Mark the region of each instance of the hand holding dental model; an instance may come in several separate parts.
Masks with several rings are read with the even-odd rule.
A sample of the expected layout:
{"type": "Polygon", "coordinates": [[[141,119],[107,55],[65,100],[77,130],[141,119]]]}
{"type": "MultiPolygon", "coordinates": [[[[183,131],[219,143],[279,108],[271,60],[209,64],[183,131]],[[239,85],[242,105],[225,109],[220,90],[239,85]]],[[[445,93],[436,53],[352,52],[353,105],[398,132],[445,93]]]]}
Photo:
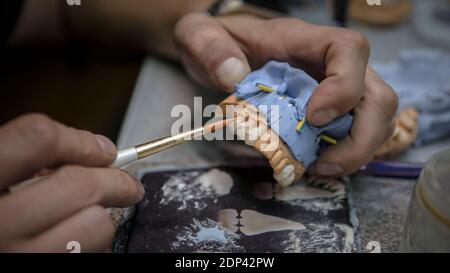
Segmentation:
{"type": "Polygon", "coordinates": [[[190,76],[200,82],[215,86],[230,92],[235,91],[235,86],[240,82],[253,70],[257,70],[272,60],[289,63],[291,67],[303,70],[317,82],[305,113],[309,126],[321,127],[352,111],[353,123],[350,133],[335,145],[331,145],[322,151],[319,157],[307,170],[311,175],[334,176],[341,176],[353,173],[373,159],[379,147],[391,137],[395,127],[393,120],[398,104],[397,97],[391,87],[384,82],[367,64],[370,51],[368,41],[360,34],[352,30],[314,25],[292,18],[282,18],[270,20],[263,20],[247,15],[212,17],[198,13],[191,13],[182,18],[176,25],[174,38],[180,51],[181,60],[190,76]]]}
{"type": "MultiPolygon", "coordinates": [[[[262,68],[249,74],[245,79],[236,86],[236,92],[222,103],[222,107],[227,115],[236,117],[234,131],[239,138],[262,153],[269,161],[274,171],[274,177],[281,186],[288,186],[300,179],[308,167],[316,161],[321,151],[330,145],[336,145],[348,135],[351,129],[353,120],[352,115],[346,113],[327,124],[319,127],[309,124],[307,118],[308,104],[310,99],[317,87],[317,82],[303,71],[292,67],[287,63],[271,61],[262,68]],[[235,107],[227,109],[230,104],[235,107]],[[228,112],[232,108],[232,113],[228,112]]],[[[414,118],[414,111],[410,109],[401,114],[394,137],[387,142],[378,153],[379,157],[385,154],[396,154],[408,148],[414,140],[417,130],[417,114],[415,120],[408,119],[408,116],[414,118]],[[404,124],[411,128],[411,134],[406,130],[404,124]]]]}

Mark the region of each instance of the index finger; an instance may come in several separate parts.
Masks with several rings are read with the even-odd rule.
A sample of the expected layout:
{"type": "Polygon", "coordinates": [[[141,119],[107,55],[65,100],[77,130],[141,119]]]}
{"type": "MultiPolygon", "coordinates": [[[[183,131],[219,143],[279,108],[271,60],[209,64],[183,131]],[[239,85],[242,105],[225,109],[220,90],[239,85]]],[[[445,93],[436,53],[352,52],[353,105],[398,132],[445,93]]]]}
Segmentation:
{"type": "Polygon", "coordinates": [[[360,33],[349,31],[345,31],[339,36],[340,40],[333,40],[325,53],[325,79],[321,81],[310,99],[307,116],[309,122],[317,126],[322,126],[332,121],[338,117],[352,110],[360,101],[363,95],[365,88],[365,76],[369,53],[369,48],[367,40],[360,33]]]}
{"type": "Polygon", "coordinates": [[[240,44],[246,54],[252,67],[259,67],[272,60],[288,62],[290,65],[304,70],[318,81],[319,85],[313,94],[309,103],[307,118],[310,123],[317,126],[323,125],[348,112],[354,108],[361,99],[364,91],[365,72],[367,66],[370,49],[368,41],[362,34],[351,30],[313,25],[297,19],[283,18],[263,21],[256,19],[235,16],[231,18],[223,18],[219,19],[225,27],[240,44]]]}

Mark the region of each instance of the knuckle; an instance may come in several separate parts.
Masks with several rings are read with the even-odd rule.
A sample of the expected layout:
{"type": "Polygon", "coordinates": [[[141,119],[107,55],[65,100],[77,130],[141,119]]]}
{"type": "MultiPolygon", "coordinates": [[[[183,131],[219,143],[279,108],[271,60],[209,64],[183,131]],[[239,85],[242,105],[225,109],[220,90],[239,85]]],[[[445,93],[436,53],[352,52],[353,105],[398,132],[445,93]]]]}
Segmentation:
{"type": "Polygon", "coordinates": [[[122,193],[126,196],[138,196],[139,194],[139,190],[134,180],[129,174],[124,171],[120,170],[117,170],[117,176],[116,174],[117,180],[118,178],[120,182],[119,184],[123,187],[122,189],[122,193]]]}
{"type": "Polygon", "coordinates": [[[56,173],[57,179],[59,184],[66,188],[75,199],[82,200],[82,203],[89,204],[95,204],[99,202],[102,198],[102,193],[99,189],[98,184],[98,178],[94,171],[89,170],[89,169],[77,166],[64,166],[56,173]]]}
{"type": "Polygon", "coordinates": [[[88,132],[89,131],[78,130],[74,129],[76,133],[79,143],[78,147],[81,157],[87,162],[91,162],[96,158],[99,151],[95,138],[92,133],[88,132]]]}
{"type": "Polygon", "coordinates": [[[207,26],[203,26],[205,27],[201,27],[190,36],[187,37],[187,44],[191,46],[192,51],[197,52],[203,52],[207,50],[213,46],[220,38],[221,34],[220,31],[215,28],[207,26]]]}
{"type": "Polygon", "coordinates": [[[204,22],[205,19],[203,14],[193,13],[185,16],[179,21],[175,27],[175,39],[178,43],[186,48],[191,54],[201,53],[214,45],[221,38],[223,34],[220,29],[213,24],[208,24],[204,22]]]}
{"type": "Polygon", "coordinates": [[[340,36],[340,38],[344,41],[349,45],[354,48],[369,55],[370,51],[370,43],[366,36],[361,33],[357,31],[351,30],[343,30],[340,36]]]}
{"type": "Polygon", "coordinates": [[[181,40],[183,40],[187,28],[192,24],[192,20],[196,18],[192,18],[193,16],[192,14],[188,14],[181,18],[176,24],[174,28],[174,36],[176,41],[181,40]]]}
{"type": "MultiPolygon", "coordinates": [[[[295,34],[295,30],[299,28],[304,22],[298,19],[294,18],[277,18],[275,19],[271,19],[267,21],[263,21],[262,27],[268,30],[267,32],[262,32],[259,38],[264,44],[261,44],[261,46],[267,46],[266,43],[267,40],[264,38],[268,37],[270,39],[275,39],[279,41],[290,41],[295,34]]],[[[285,45],[289,47],[289,44],[285,45]]]]}
{"type": "Polygon", "coordinates": [[[271,31],[275,33],[283,33],[292,28],[291,27],[291,26],[295,26],[299,21],[299,20],[292,18],[275,18],[277,19],[272,19],[267,22],[271,23],[268,25],[271,27],[271,31]]]}
{"type": "Polygon", "coordinates": [[[195,48],[200,44],[204,44],[208,39],[211,32],[210,30],[211,28],[209,24],[202,23],[204,20],[205,15],[198,13],[193,13],[186,15],[181,19],[177,23],[175,27],[175,38],[184,45],[190,48],[195,48]]]}
{"type": "Polygon", "coordinates": [[[191,26],[191,25],[196,24],[205,18],[205,15],[201,13],[198,13],[195,12],[184,15],[176,24],[175,27],[175,33],[178,34],[184,34],[184,31],[191,26]]]}
{"type": "Polygon", "coordinates": [[[15,124],[15,128],[19,136],[32,143],[37,143],[33,146],[42,150],[46,150],[53,145],[56,139],[58,134],[57,129],[56,122],[51,119],[45,115],[41,114],[29,114],[19,118],[15,124]]]}

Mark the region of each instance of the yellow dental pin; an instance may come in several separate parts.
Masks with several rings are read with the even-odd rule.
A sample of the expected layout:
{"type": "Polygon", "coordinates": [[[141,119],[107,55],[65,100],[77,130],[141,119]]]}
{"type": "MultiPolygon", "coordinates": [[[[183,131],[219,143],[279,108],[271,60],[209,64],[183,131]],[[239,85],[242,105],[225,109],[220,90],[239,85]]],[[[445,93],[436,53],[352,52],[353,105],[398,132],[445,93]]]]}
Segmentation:
{"type": "Polygon", "coordinates": [[[275,90],[271,87],[260,83],[257,83],[256,86],[262,91],[270,93],[274,91],[275,90]]]}
{"type": "MultiPolygon", "coordinates": [[[[337,144],[337,140],[336,140],[333,138],[323,134],[320,135],[320,136],[322,140],[328,143],[335,145],[337,144]]],[[[306,122],[306,119],[303,119],[299,121],[296,127],[296,131],[298,132],[302,132],[301,131],[304,126],[306,122]]]]}
{"type": "Polygon", "coordinates": [[[337,140],[334,139],[330,137],[323,134],[320,135],[320,136],[322,140],[328,143],[335,145],[337,144],[337,140]]]}
{"type": "Polygon", "coordinates": [[[303,119],[299,121],[296,127],[296,131],[299,132],[301,131],[306,121],[306,119],[303,119]]]}

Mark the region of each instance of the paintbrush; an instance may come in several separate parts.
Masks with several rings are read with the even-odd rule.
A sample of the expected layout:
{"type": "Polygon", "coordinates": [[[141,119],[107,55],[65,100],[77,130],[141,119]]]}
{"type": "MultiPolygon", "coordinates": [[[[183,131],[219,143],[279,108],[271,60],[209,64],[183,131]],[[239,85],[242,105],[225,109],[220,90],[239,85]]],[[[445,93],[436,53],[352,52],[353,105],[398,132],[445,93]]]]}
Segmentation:
{"type": "Polygon", "coordinates": [[[180,144],[184,143],[188,141],[193,140],[197,137],[212,133],[219,129],[223,128],[235,119],[229,118],[231,119],[222,120],[190,131],[173,136],[164,137],[159,139],[154,140],[143,143],[130,148],[119,151],[115,161],[110,167],[119,168],[133,162],[147,157],[180,144]]]}
{"type": "MultiPolygon", "coordinates": [[[[145,158],[154,154],[194,139],[197,137],[212,133],[227,126],[227,125],[235,120],[233,118],[223,120],[183,133],[174,136],[170,136],[146,142],[124,150],[119,151],[115,160],[111,167],[115,168],[119,168],[138,160],[145,158]]],[[[30,185],[46,177],[46,175],[32,178],[10,187],[10,192],[14,192],[30,185]]]]}

